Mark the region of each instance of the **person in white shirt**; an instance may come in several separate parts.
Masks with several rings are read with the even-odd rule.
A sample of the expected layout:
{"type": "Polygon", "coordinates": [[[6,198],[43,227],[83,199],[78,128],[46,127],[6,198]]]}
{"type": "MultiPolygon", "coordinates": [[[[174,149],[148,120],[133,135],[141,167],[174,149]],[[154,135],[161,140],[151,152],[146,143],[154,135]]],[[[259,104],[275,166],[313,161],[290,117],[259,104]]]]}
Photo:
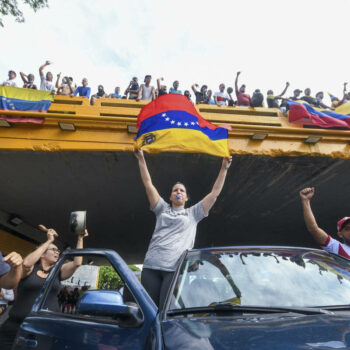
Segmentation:
{"type": "Polygon", "coordinates": [[[220,107],[226,105],[229,98],[228,94],[226,93],[225,92],[225,83],[224,85],[223,83],[219,85],[219,92],[215,92],[214,97],[215,104],[220,107]]]}
{"type": "Polygon", "coordinates": [[[146,100],[151,101],[155,99],[155,88],[152,86],[150,84],[152,78],[151,75],[146,75],[144,80],[144,84],[141,84],[138,95],[137,100],[137,101],[142,100],[146,100]]]}
{"type": "Polygon", "coordinates": [[[16,77],[16,72],[12,70],[11,69],[8,73],[8,75],[9,79],[5,81],[4,81],[2,85],[5,86],[17,87],[17,85],[15,81],[16,77]]]}
{"type": "Polygon", "coordinates": [[[40,86],[40,90],[49,91],[54,91],[53,75],[51,72],[47,72],[45,77],[44,74],[43,69],[47,66],[51,64],[51,62],[50,61],[46,61],[41,67],[40,65],[39,72],[41,81],[40,86]]]}

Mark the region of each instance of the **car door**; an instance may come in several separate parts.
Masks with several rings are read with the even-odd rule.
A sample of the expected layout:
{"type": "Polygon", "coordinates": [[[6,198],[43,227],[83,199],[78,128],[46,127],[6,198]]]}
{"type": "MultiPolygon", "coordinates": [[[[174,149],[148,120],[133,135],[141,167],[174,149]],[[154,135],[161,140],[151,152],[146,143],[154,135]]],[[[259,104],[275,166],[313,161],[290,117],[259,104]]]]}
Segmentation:
{"type": "Polygon", "coordinates": [[[146,349],[157,343],[150,338],[151,330],[154,324],[157,312],[157,308],[134,274],[118,254],[110,250],[102,250],[84,249],[65,252],[48,278],[33,307],[31,314],[25,319],[20,328],[13,349],[57,349],[78,350],[82,349],[111,350],[121,349],[126,350],[146,349]],[[60,281],[62,290],[67,297],[64,303],[57,296],[57,306],[54,300],[58,293],[54,288],[55,280],[60,278],[60,270],[62,265],[73,259],[76,256],[83,256],[83,263],[74,274],[67,281],[60,281]],[[106,302],[102,300],[102,294],[112,296],[113,302],[106,302]],[[132,317],[125,313],[125,309],[132,309],[133,313],[132,317]],[[91,296],[97,298],[96,302],[89,300],[91,296]],[[74,302],[73,293],[79,299],[74,302]],[[115,290],[122,290],[123,296],[115,290]],[[118,314],[123,307],[124,313],[118,314]],[[119,304],[113,301],[119,299],[119,304]]]}

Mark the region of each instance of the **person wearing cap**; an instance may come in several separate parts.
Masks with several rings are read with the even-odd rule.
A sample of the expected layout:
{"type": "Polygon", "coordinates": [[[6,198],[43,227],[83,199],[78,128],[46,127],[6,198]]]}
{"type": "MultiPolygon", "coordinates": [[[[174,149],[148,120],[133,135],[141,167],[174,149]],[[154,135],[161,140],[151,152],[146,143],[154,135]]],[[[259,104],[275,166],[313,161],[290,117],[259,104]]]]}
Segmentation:
{"type": "Polygon", "coordinates": [[[251,100],[251,99],[249,95],[245,93],[246,86],[243,84],[239,89],[238,86],[238,79],[241,72],[237,72],[235,82],[235,90],[237,98],[237,105],[240,106],[250,106],[251,100]]]}
{"type": "Polygon", "coordinates": [[[296,101],[302,99],[299,97],[302,92],[303,91],[299,89],[295,89],[293,92],[293,96],[288,98],[290,100],[296,101]]]}
{"type": "Polygon", "coordinates": [[[5,86],[17,87],[17,85],[15,81],[16,77],[16,72],[12,70],[11,69],[8,73],[8,75],[9,79],[5,81],[4,81],[2,85],[5,86]]]}
{"type": "Polygon", "coordinates": [[[340,238],[343,242],[341,242],[333,238],[327,233],[319,227],[317,223],[311,208],[310,200],[314,196],[315,190],[314,186],[311,188],[306,188],[300,191],[300,195],[302,203],[304,219],[308,230],[312,235],[318,244],[325,250],[329,252],[334,253],[346,258],[350,259],[350,217],[345,217],[341,219],[337,222],[337,233],[340,238]]]}
{"type": "Polygon", "coordinates": [[[8,289],[12,289],[16,287],[20,280],[22,276],[22,266],[23,260],[20,254],[16,252],[12,252],[4,257],[2,255],[0,251],[0,288],[8,289]]]}

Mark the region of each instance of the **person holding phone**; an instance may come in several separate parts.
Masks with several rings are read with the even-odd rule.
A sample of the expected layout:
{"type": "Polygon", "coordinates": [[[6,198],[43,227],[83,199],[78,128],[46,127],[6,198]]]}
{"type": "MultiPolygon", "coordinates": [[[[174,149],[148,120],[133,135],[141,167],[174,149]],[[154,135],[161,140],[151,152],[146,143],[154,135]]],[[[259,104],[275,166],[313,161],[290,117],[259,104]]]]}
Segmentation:
{"type": "Polygon", "coordinates": [[[209,212],[222,190],[228,170],[232,161],[232,157],[223,159],[221,168],[218,176],[210,193],[205,196],[201,201],[189,208],[185,208],[186,203],[189,199],[186,187],[182,183],[178,182],[173,186],[170,195],[170,200],[171,204],[168,204],[159,194],[152,182],[143,153],[142,149],[135,149],[135,155],[138,161],[141,176],[151,208],[156,216],[156,225],[146,255],[141,276],[141,282],[157,306],[162,307],[164,303],[166,295],[179,259],[184,251],[193,247],[196,235],[197,224],[204,218],[208,216],[209,212]]]}
{"type": "MultiPolygon", "coordinates": [[[[10,349],[20,325],[29,313],[43,285],[51,270],[59,259],[60,251],[54,242],[58,235],[54,229],[49,229],[42,225],[38,225],[40,229],[46,232],[47,238],[45,242],[24,258],[22,274],[17,291],[17,297],[12,308],[9,313],[9,317],[0,328],[0,342],[2,350],[10,349]]],[[[52,288],[52,292],[47,296],[46,304],[49,309],[59,311],[59,306],[57,297],[60,287],[60,281],[70,278],[77,269],[82,263],[83,258],[77,255],[74,260],[63,264],[60,270],[59,279],[56,279],[52,288]]],[[[83,239],[89,235],[86,229],[84,234],[78,236],[76,248],[83,249],[83,239]]]]}

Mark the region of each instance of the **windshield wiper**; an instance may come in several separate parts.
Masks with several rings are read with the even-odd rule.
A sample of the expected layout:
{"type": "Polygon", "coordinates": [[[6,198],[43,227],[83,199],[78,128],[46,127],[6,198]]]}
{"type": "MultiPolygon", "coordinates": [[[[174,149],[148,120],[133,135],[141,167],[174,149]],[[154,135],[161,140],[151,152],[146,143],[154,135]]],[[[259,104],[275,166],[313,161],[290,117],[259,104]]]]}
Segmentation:
{"type": "Polygon", "coordinates": [[[260,313],[264,314],[269,313],[282,313],[286,312],[293,313],[297,313],[307,315],[328,314],[332,314],[332,312],[320,308],[300,307],[275,307],[253,306],[247,306],[229,302],[219,302],[214,305],[201,307],[193,307],[189,308],[177,309],[168,310],[167,315],[174,315],[202,313],[219,313],[226,312],[230,313],[235,312],[242,313],[240,312],[249,313],[260,313]]]}
{"type": "Polygon", "coordinates": [[[340,310],[350,310],[350,304],[347,304],[343,305],[335,305],[321,307],[324,308],[322,309],[335,311],[340,310]]]}

